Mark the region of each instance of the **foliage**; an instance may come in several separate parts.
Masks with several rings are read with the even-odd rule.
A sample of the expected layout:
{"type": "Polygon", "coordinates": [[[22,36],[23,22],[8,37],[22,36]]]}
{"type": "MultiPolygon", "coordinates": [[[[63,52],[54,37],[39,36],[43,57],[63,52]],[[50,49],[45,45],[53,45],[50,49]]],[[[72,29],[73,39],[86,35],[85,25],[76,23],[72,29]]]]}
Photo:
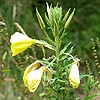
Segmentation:
{"type": "MultiPolygon", "coordinates": [[[[45,92],[45,94],[47,97],[47,98],[59,100],[74,99],[76,98],[74,94],[74,89],[78,87],[80,83],[79,74],[79,69],[78,71],[79,63],[79,59],[75,59],[70,53],[72,53],[72,46],[66,53],[67,48],[69,45],[70,44],[65,45],[65,47],[61,49],[62,44],[62,40],[65,35],[66,37],[66,31],[74,14],[75,10],[75,8],[69,16],[70,8],[68,11],[65,15],[66,16],[62,17],[62,8],[57,6],[53,8],[51,4],[50,8],[49,9],[49,6],[47,2],[47,11],[48,17],[45,13],[46,25],[44,22],[36,7],[36,14],[41,28],[45,34],[47,39],[49,43],[38,40],[33,40],[26,35],[21,35],[21,33],[18,33],[18,32],[11,36],[11,44],[13,55],[16,55],[25,50],[33,44],[37,44],[38,43],[42,48],[44,55],[46,55],[44,46],[50,49],[55,51],[55,55],[52,55],[50,60],[52,61],[50,63],[49,59],[44,57],[44,59],[38,62],[37,61],[27,67],[24,73],[23,80],[26,87],[28,87],[29,91],[34,93],[38,86],[39,86],[43,72],[46,71],[48,72],[49,76],[49,77],[44,76],[44,83],[43,83],[47,90],[48,90],[49,94],[45,92]],[[48,28],[50,30],[54,39],[51,39],[47,32],[48,28]],[[72,58],[73,62],[72,64],[69,63],[71,59],[68,58],[69,55],[72,58]],[[27,41],[27,43],[25,45],[23,41],[27,41]],[[48,81],[48,79],[50,76],[51,81],[48,81]],[[18,36],[19,34],[20,38],[18,40],[18,36]],[[51,74],[51,73],[53,74],[53,79],[51,74]],[[42,63],[43,61],[43,65],[42,63]],[[45,83],[46,81],[46,85],[45,83]],[[51,94],[50,92],[51,90],[51,94]],[[37,69],[38,68],[40,69],[37,69]]],[[[84,91],[86,95],[86,100],[98,95],[89,96],[90,90],[97,85],[98,82],[95,83],[94,80],[91,75],[88,75],[88,77],[86,85],[82,85],[84,91]]]]}
{"type": "MultiPolygon", "coordinates": [[[[9,94],[9,100],[18,99],[22,98],[23,99],[29,99],[33,98],[32,94],[30,94],[28,90],[23,86],[22,78],[23,72],[24,71],[26,66],[34,61],[38,58],[42,58],[43,56],[47,58],[48,56],[49,58],[48,59],[44,59],[41,61],[47,65],[52,61],[52,59],[56,57],[54,56],[50,57],[53,52],[46,49],[45,50],[47,51],[44,51],[44,46],[39,46],[42,48],[43,54],[41,53],[41,49],[38,48],[33,46],[27,50],[23,53],[20,54],[13,58],[10,56],[11,52],[9,48],[10,44],[9,41],[11,34],[12,34],[16,31],[21,31],[19,30],[21,29],[16,26],[15,22],[18,22],[24,29],[26,33],[30,36],[34,38],[45,39],[45,36],[38,26],[37,21],[35,14],[35,6],[36,8],[36,5],[44,19],[44,15],[43,14],[45,6],[44,7],[45,1],[46,0],[41,1],[37,0],[38,1],[26,1],[22,0],[21,2],[19,1],[12,1],[12,0],[9,2],[5,0],[1,0],[0,3],[0,21],[1,21],[7,25],[0,25],[0,41],[1,47],[0,45],[1,50],[0,52],[1,56],[0,58],[1,64],[0,71],[1,80],[0,78],[0,83],[2,87],[0,87],[0,96],[3,98],[5,96],[7,97],[9,94]],[[9,87],[13,91],[6,91],[6,94],[3,90],[3,86],[6,90],[8,89],[8,85],[5,84],[9,83],[9,87]],[[43,9],[40,9],[42,5],[43,9]]],[[[71,24],[71,26],[66,34],[68,35],[63,38],[61,49],[62,49],[66,43],[66,45],[62,52],[67,52],[72,53],[73,49],[74,46],[71,45],[73,44],[76,45],[74,50],[73,55],[78,55],[78,57],[82,57],[81,64],[82,62],[81,66],[85,66],[84,63],[87,58],[90,64],[89,66],[92,73],[92,76],[93,74],[99,78],[98,71],[99,66],[94,64],[95,55],[93,59],[92,54],[93,56],[92,51],[90,48],[92,47],[90,40],[91,37],[93,37],[95,41],[95,37],[98,37],[98,41],[99,39],[98,35],[99,33],[99,13],[100,11],[99,6],[100,2],[96,0],[91,2],[86,0],[81,2],[77,0],[72,2],[63,0],[55,1],[48,0],[49,3],[56,4],[56,2],[59,2],[60,6],[61,4],[64,10],[62,11],[64,12],[69,8],[77,8],[76,13],[71,24]],[[72,44],[71,44],[68,42],[72,41],[72,44]],[[96,70],[94,67],[96,66],[96,70]]],[[[44,98],[51,93],[54,95],[51,90],[48,94],[47,91],[42,93],[41,92],[45,89],[40,87],[41,88],[34,93],[34,99],[35,97],[39,100],[44,98]],[[40,94],[41,95],[37,96],[39,92],[40,94]]],[[[54,81],[55,84],[59,82],[59,85],[63,84],[66,81],[57,78],[54,81]]],[[[44,84],[48,91],[48,86],[52,88],[49,82],[48,84],[44,83],[40,84],[42,87],[44,86],[41,84],[44,84]]],[[[62,55],[60,61],[66,60],[67,55],[62,55]]],[[[65,69],[66,62],[64,62],[64,67],[59,70],[64,71],[65,69]]],[[[71,66],[69,62],[71,59],[69,56],[67,64],[69,64],[68,68],[69,67],[71,66]]],[[[54,38],[50,33],[49,35],[51,39],[55,39],[54,38]]],[[[53,65],[49,68],[55,72],[52,68],[53,65]]],[[[53,95],[52,97],[48,98],[50,99],[55,98],[53,95]]],[[[97,44],[96,46],[97,52],[99,53],[99,51],[97,48],[97,44]]],[[[64,88],[60,88],[64,91],[66,89],[64,88]]],[[[73,94],[73,91],[71,90],[70,94],[73,94]]],[[[46,33],[50,32],[49,28],[46,33]]],[[[97,53],[98,59],[99,61],[99,54],[98,55],[97,53]]],[[[67,73],[68,72],[70,71],[66,69],[67,73]]],[[[84,70],[84,67],[82,67],[82,70],[84,70]]],[[[45,77],[43,79],[46,81],[45,77]]],[[[59,87],[55,87],[53,88],[57,88],[59,87]]],[[[63,76],[66,74],[62,73],[64,74],[63,76]]]]}

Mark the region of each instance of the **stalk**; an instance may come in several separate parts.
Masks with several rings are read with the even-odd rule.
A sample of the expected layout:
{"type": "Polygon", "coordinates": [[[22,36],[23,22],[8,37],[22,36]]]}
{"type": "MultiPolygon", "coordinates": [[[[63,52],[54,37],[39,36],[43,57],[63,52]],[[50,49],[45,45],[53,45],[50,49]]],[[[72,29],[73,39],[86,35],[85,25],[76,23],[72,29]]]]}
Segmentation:
{"type": "Polygon", "coordinates": [[[55,40],[56,48],[56,57],[57,59],[56,60],[57,66],[58,76],[59,74],[59,36],[55,36],[55,40]]]}

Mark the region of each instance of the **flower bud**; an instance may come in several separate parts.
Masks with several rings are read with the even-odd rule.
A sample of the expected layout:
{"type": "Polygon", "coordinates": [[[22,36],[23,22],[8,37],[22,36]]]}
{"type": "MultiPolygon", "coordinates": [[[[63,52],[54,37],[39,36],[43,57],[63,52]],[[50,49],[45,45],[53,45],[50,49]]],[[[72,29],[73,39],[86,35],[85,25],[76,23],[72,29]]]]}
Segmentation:
{"type": "Polygon", "coordinates": [[[78,62],[79,61],[75,60],[72,65],[69,76],[69,80],[70,84],[74,87],[72,88],[77,88],[78,87],[80,83],[79,72],[78,66],[78,62]]]}

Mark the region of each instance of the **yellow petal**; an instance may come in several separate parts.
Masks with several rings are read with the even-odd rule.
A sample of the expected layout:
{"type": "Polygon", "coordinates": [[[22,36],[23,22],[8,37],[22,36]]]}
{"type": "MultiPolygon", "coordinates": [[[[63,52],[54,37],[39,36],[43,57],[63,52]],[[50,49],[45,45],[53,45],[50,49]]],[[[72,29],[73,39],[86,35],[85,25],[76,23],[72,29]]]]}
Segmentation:
{"type": "Polygon", "coordinates": [[[18,32],[17,32],[13,35],[12,35],[10,40],[11,44],[11,50],[13,54],[11,55],[14,56],[22,52],[32,45],[33,44],[35,44],[35,40],[34,40],[30,38],[26,35],[24,35],[18,32]]]}
{"type": "Polygon", "coordinates": [[[69,81],[71,85],[72,83],[73,88],[77,88],[78,87],[80,83],[79,74],[79,70],[76,62],[75,61],[72,65],[72,66],[69,76],[69,81]]]}
{"type": "Polygon", "coordinates": [[[41,64],[41,62],[37,60],[38,61],[36,61],[27,67],[25,71],[24,72],[23,78],[24,84],[27,88],[28,86],[28,88],[30,92],[34,92],[36,90],[40,83],[43,72],[47,71],[48,74],[50,79],[52,78],[52,73],[49,68],[46,68],[43,64],[42,62],[41,64]]]}
{"type": "Polygon", "coordinates": [[[28,87],[29,91],[34,93],[35,89],[36,90],[40,83],[41,79],[43,73],[46,68],[47,67],[40,67],[40,68],[32,71],[24,76],[23,79],[24,82],[26,87],[28,87]]]}
{"type": "Polygon", "coordinates": [[[31,72],[32,71],[44,65],[39,61],[38,60],[28,66],[24,72],[24,76],[31,72]]]}
{"type": "Polygon", "coordinates": [[[32,72],[36,69],[44,65],[39,61],[38,60],[28,66],[24,72],[23,78],[25,86],[27,87],[27,83],[28,81],[27,82],[28,78],[27,75],[31,72],[32,72]]]}

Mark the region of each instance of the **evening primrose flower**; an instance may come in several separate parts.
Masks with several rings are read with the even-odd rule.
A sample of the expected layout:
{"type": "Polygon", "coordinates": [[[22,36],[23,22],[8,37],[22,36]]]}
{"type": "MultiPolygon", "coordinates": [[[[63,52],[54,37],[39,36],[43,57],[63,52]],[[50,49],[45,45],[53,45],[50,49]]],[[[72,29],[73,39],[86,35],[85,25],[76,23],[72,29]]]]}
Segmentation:
{"type": "Polygon", "coordinates": [[[28,37],[28,36],[18,32],[16,32],[11,36],[10,43],[11,41],[11,46],[12,56],[14,56],[22,52],[32,45],[33,44],[35,44],[35,40],[32,39],[28,37]]]}
{"type": "Polygon", "coordinates": [[[28,86],[29,91],[34,93],[37,88],[39,85],[40,84],[43,73],[43,72],[47,71],[49,74],[51,79],[52,76],[51,71],[43,65],[40,61],[37,61],[33,63],[27,67],[24,73],[23,78],[24,84],[27,88],[28,86]],[[39,67],[40,67],[40,68],[39,69],[39,67]]]}
{"type": "Polygon", "coordinates": [[[77,88],[79,85],[80,84],[79,73],[78,65],[79,59],[75,59],[72,65],[69,76],[69,80],[70,84],[74,87],[72,88],[77,88]]]}

